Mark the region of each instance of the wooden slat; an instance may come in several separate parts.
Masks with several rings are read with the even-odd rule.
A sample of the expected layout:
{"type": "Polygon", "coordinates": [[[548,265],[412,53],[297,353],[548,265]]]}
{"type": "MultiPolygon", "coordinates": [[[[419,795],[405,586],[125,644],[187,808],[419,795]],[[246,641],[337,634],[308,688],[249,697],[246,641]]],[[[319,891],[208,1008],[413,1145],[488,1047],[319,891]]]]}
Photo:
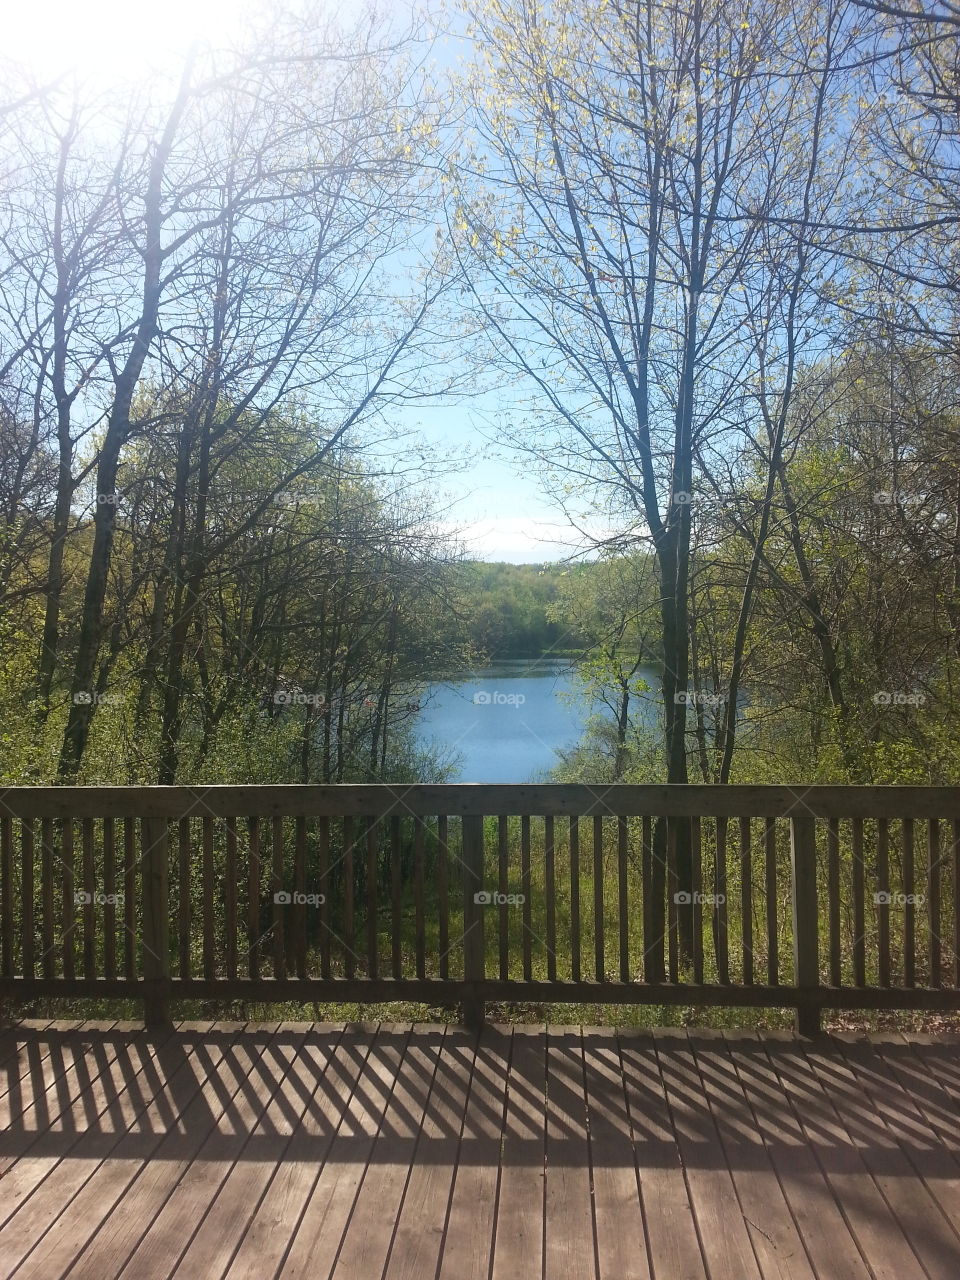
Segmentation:
{"type": "Polygon", "coordinates": [[[927,880],[929,947],[929,985],[936,988],[940,985],[942,976],[941,971],[942,948],[941,931],[941,853],[939,823],[938,819],[932,817],[928,822],[928,855],[927,880]]]}
{"type": "Polygon", "coordinates": [[[25,978],[32,979],[35,973],[35,907],[34,884],[34,823],[31,818],[21,819],[20,834],[22,872],[20,884],[22,921],[22,973],[25,978]]]}
{"type": "Polygon", "coordinates": [[[134,818],[124,818],[123,847],[123,873],[124,895],[123,906],[124,938],[124,977],[130,981],[137,977],[136,918],[136,886],[139,878],[137,873],[136,828],[134,818]]]}
{"type": "Polygon", "coordinates": [[[13,818],[4,814],[0,819],[0,934],[2,934],[2,947],[0,947],[0,972],[5,977],[13,976],[15,971],[14,962],[15,949],[14,940],[14,911],[13,907],[14,887],[13,856],[13,818]]]}
{"type": "Polygon", "coordinates": [[[391,963],[392,975],[396,978],[402,977],[402,954],[401,875],[401,838],[400,817],[395,816],[390,819],[391,912],[391,963]]]}
{"type": "Polygon", "coordinates": [[[729,1168],[740,1211],[763,1277],[780,1280],[817,1280],[758,1126],[756,1118],[743,1093],[721,1031],[699,1030],[690,1032],[688,1038],[703,1091],[702,1109],[712,1113],[717,1139],[714,1148],[729,1168]]]}
{"type": "Polygon", "coordinates": [[[544,1275],[551,1280],[597,1280],[594,1253],[590,1151],[584,1091],[582,1042],[579,1028],[549,1027],[547,1037],[546,1142],[546,1165],[544,1205],[544,1275]]]}
{"type": "Polygon", "coordinates": [[[702,896],[703,877],[702,872],[702,836],[700,818],[693,818],[690,823],[691,839],[691,864],[693,895],[692,911],[693,927],[693,962],[694,982],[703,982],[704,966],[702,896]]]}
{"type": "Polygon", "coordinates": [[[437,870],[438,920],[439,968],[440,979],[446,979],[449,975],[449,874],[448,820],[446,814],[440,814],[437,819],[437,870]]]}
{"type": "Polygon", "coordinates": [[[51,818],[42,818],[41,823],[41,886],[42,896],[41,971],[44,978],[52,978],[54,974],[54,883],[53,823],[51,818]]]}
{"type": "Polygon", "coordinates": [[[952,823],[952,873],[951,877],[953,924],[953,941],[954,961],[953,980],[955,987],[960,988],[960,819],[954,819],[952,823]]]}
{"type": "MultiPolygon", "coordinates": [[[[304,979],[307,975],[306,900],[306,873],[307,841],[306,818],[302,815],[295,818],[294,884],[296,896],[293,906],[292,918],[293,930],[294,964],[297,978],[304,979]]],[[[351,907],[351,940],[352,938],[352,852],[351,855],[349,886],[349,900],[351,907]]],[[[353,976],[351,967],[348,971],[348,976],[353,976]]]]}
{"type": "Polygon", "coordinates": [[[581,981],[581,946],[579,826],[579,819],[574,815],[569,821],[570,877],[570,936],[571,958],[571,976],[573,981],[581,981]]]}
{"type": "Polygon", "coordinates": [[[662,938],[656,938],[654,933],[653,886],[653,835],[652,818],[648,815],[643,815],[642,820],[641,876],[644,979],[650,982],[653,968],[662,964],[663,944],[662,938]]]}
{"type": "Polygon", "coordinates": [[[677,897],[679,890],[677,863],[678,823],[668,817],[666,834],[667,862],[667,931],[668,953],[668,980],[672,983],[677,983],[679,979],[679,919],[677,897]]]}
{"type": "Polygon", "coordinates": [[[505,899],[509,892],[509,875],[508,820],[505,815],[501,815],[498,820],[498,890],[502,897],[498,909],[498,961],[500,978],[506,981],[509,977],[509,929],[508,906],[505,899]]]}
{"type": "Polygon", "coordinates": [[[529,816],[524,815],[521,819],[521,880],[524,899],[522,906],[522,956],[523,978],[528,981],[532,978],[532,911],[530,821],[529,816]]]}
{"type": "Polygon", "coordinates": [[[904,924],[903,928],[904,948],[904,985],[909,988],[915,987],[916,943],[916,912],[915,903],[911,900],[916,894],[915,861],[915,836],[913,819],[907,818],[902,821],[902,865],[903,887],[907,900],[904,907],[904,924]]]}
{"type": "Polygon", "coordinates": [[[801,800],[805,812],[819,818],[960,818],[960,790],[954,786],[906,786],[790,785],[614,784],[600,788],[587,784],[424,784],[401,788],[388,784],[205,785],[201,790],[187,786],[78,787],[74,786],[11,787],[4,790],[4,810],[15,817],[162,816],[175,820],[197,811],[198,799],[210,816],[364,816],[383,817],[395,814],[518,815],[586,816],[609,815],[692,817],[789,817],[801,800]]]}
{"type": "MultiPolygon", "coordinates": [[[[654,1039],[662,1085],[673,1120],[677,1150],[685,1172],[690,1205],[693,1212],[706,1261],[706,1273],[711,1276],[759,1280],[760,1274],[743,1212],[729,1213],[729,1206],[737,1200],[732,1175],[724,1158],[705,1162],[699,1154],[704,1151],[721,1149],[716,1126],[710,1108],[704,1104],[703,1088],[686,1032],[663,1029],[656,1032],[654,1039]]],[[[655,1258],[654,1271],[659,1275],[660,1269],[655,1258]]]]}
{"type": "Polygon", "coordinates": [[[863,821],[857,818],[852,821],[852,884],[854,937],[853,942],[854,970],[854,985],[863,987],[866,983],[865,946],[864,866],[863,837],[863,821]]]}
{"type": "MultiPolygon", "coordinates": [[[[115,898],[117,890],[117,854],[115,838],[114,818],[103,818],[102,827],[102,848],[103,854],[104,888],[107,898],[104,913],[104,976],[108,979],[114,979],[117,975],[116,937],[117,919],[115,898]]],[[[122,881],[122,866],[120,877],[122,881]]]]}
{"type": "Polygon", "coordinates": [[[320,935],[319,940],[321,977],[329,978],[331,974],[331,964],[330,897],[331,893],[330,876],[330,821],[327,816],[317,817],[315,830],[318,852],[318,891],[321,896],[319,911],[319,921],[320,935]]]}
{"type": "Polygon", "coordinates": [[[828,821],[827,836],[827,902],[830,979],[833,986],[840,986],[842,981],[841,924],[840,856],[839,821],[833,818],[828,821]]]}
{"type": "Polygon", "coordinates": [[[83,913],[82,949],[84,977],[91,978],[95,977],[96,935],[95,896],[97,892],[95,876],[94,831],[94,820],[88,816],[81,820],[82,877],[83,889],[87,897],[83,913]]]}
{"type": "Polygon", "coordinates": [[[366,854],[365,867],[367,952],[366,960],[368,977],[375,979],[378,975],[378,888],[377,884],[378,872],[377,860],[378,852],[378,835],[376,825],[372,819],[367,821],[365,833],[365,848],[366,854]]]}
{"type": "Polygon", "coordinates": [[[589,1134],[596,1255],[600,1280],[651,1280],[643,1218],[643,1205],[639,1186],[616,1033],[612,1028],[588,1028],[583,1034],[585,1108],[589,1134]]]}
{"type": "Polygon", "coordinates": [[[599,983],[605,981],[604,896],[603,889],[603,819],[596,815],[593,820],[593,878],[595,978],[599,983]]]}
{"type": "MultiPolygon", "coordinates": [[[[62,960],[62,975],[69,980],[75,976],[75,959],[77,908],[75,901],[76,881],[74,859],[73,821],[70,817],[62,820],[60,835],[60,863],[62,896],[61,900],[62,960]]],[[[87,904],[89,910],[92,904],[87,904]]]]}
{"type": "Polygon", "coordinates": [[[424,884],[425,832],[425,820],[419,815],[413,819],[414,827],[414,886],[415,908],[415,970],[417,978],[422,979],[426,977],[425,945],[425,907],[424,884]]]}
{"type": "Polygon", "coordinates": [[[553,816],[545,816],[544,821],[544,864],[546,908],[546,923],[547,975],[548,981],[555,981],[557,977],[556,932],[556,887],[555,864],[554,821],[553,816]]]}
{"type": "MultiPolygon", "coordinates": [[[[490,1280],[517,1280],[521,1277],[540,1277],[543,1273],[544,1190],[542,1177],[536,1175],[544,1169],[544,1134],[546,1111],[545,1047],[543,1033],[537,1028],[520,1025],[513,1028],[513,1044],[507,1088],[507,1109],[501,1132],[500,1183],[490,1280]]],[[[465,1273],[451,1266],[442,1274],[461,1276],[465,1273]]]]}
{"type": "MultiPolygon", "coordinates": [[[[343,821],[343,931],[342,941],[344,974],[348,978],[353,978],[355,972],[354,931],[354,869],[355,827],[352,817],[345,817],[343,821]]],[[[299,848],[299,822],[298,824],[298,850],[299,848]]]]}
{"type": "Polygon", "coordinates": [[[212,980],[216,975],[217,958],[215,913],[214,844],[214,830],[212,818],[205,816],[202,819],[202,956],[204,976],[208,980],[212,980]]]}
{"type": "MultiPolygon", "coordinates": [[[[272,870],[270,899],[271,903],[273,931],[273,972],[276,979],[283,980],[286,976],[285,904],[278,900],[276,895],[283,892],[285,883],[283,817],[274,817],[271,821],[271,836],[272,870]]],[[[328,971],[321,976],[329,977],[328,971]]]]}
{"type": "Polygon", "coordinates": [[[237,928],[238,853],[237,820],[232,814],[225,819],[225,865],[224,888],[225,901],[224,912],[226,939],[225,939],[226,973],[228,979],[236,979],[238,966],[237,928]]]}
{"type": "Polygon", "coordinates": [[[765,824],[765,898],[768,982],[775,986],[779,981],[778,905],[777,896],[777,835],[775,818],[767,818],[765,824]]]}
{"type": "MultiPolygon", "coordinates": [[[[649,1033],[620,1030],[618,1034],[621,1074],[636,1162],[635,1172],[642,1200],[644,1238],[655,1279],[681,1277],[699,1280],[709,1274],[706,1268],[676,1138],[653,1038],[649,1033]]],[[[737,1274],[733,1269],[726,1271],[721,1267],[716,1271],[717,1280],[737,1274]]],[[[716,1164],[701,1158],[691,1161],[692,1165],[716,1164]]],[[[612,1275],[602,1280],[615,1280],[612,1275]]]]}
{"type": "Polygon", "coordinates": [[[889,987],[891,978],[890,969],[890,916],[889,897],[890,889],[889,866],[889,831],[887,819],[880,818],[877,825],[877,892],[879,899],[877,906],[878,926],[878,980],[880,986],[889,987]]]}
{"type": "Polygon", "coordinates": [[[631,974],[629,951],[629,914],[628,891],[628,833],[626,817],[620,816],[617,821],[618,883],[619,951],[619,972],[621,981],[626,982],[630,980],[631,974]]]}
{"type": "Polygon", "coordinates": [[[192,847],[190,818],[186,817],[180,819],[178,826],[178,954],[179,974],[182,979],[188,979],[191,975],[191,956],[190,952],[191,932],[191,868],[193,852],[192,847]]]}
{"type": "Polygon", "coordinates": [[[730,983],[729,952],[727,850],[727,818],[721,816],[716,819],[716,853],[714,891],[716,898],[713,913],[714,932],[718,978],[721,983],[730,983]]]}
{"type": "Polygon", "coordinates": [[[744,984],[751,984],[754,979],[753,926],[753,878],[751,824],[750,818],[744,817],[739,820],[740,840],[741,894],[741,921],[743,954],[742,961],[744,984]]]}
{"type": "Polygon", "coordinates": [[[414,1161],[398,1213],[385,1274],[392,1280],[423,1280],[437,1275],[450,1202],[459,1176],[457,1161],[465,1119],[478,1039],[452,1026],[448,1026],[419,1134],[418,1157],[414,1161]]]}
{"type": "Polygon", "coordinates": [[[253,981],[260,977],[260,932],[261,853],[260,830],[260,821],[258,817],[252,816],[247,819],[248,845],[247,906],[247,923],[248,975],[253,981]]]}

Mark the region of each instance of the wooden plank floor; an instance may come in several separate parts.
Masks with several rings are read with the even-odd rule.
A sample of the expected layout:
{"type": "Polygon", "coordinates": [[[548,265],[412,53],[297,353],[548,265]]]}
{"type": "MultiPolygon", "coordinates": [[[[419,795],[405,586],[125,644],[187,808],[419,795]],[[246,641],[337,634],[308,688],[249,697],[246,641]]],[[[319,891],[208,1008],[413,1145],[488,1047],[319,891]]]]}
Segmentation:
{"type": "Polygon", "coordinates": [[[34,1278],[291,1277],[556,1280],[954,1280],[960,1276],[960,1040],[913,1036],[840,1036],[804,1043],[787,1035],[668,1031],[651,1034],[562,1027],[489,1027],[478,1040],[458,1028],[421,1025],[181,1024],[163,1034],[107,1022],[22,1024],[0,1032],[0,1277],[34,1278]]]}

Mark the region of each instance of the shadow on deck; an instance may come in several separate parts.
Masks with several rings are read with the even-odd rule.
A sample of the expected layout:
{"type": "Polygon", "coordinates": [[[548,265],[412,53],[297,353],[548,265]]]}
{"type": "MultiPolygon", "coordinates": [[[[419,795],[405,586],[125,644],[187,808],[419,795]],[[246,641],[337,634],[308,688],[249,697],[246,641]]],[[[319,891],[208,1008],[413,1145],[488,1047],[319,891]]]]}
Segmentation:
{"type": "Polygon", "coordinates": [[[504,1278],[722,1280],[775,1277],[953,1280],[960,1272],[960,1055],[957,1042],[915,1036],[829,1037],[807,1042],[780,1035],[488,1027],[477,1040],[459,1028],[397,1025],[188,1024],[154,1035],[129,1024],[23,1024],[0,1033],[0,1266],[3,1277],[240,1276],[504,1278]]]}

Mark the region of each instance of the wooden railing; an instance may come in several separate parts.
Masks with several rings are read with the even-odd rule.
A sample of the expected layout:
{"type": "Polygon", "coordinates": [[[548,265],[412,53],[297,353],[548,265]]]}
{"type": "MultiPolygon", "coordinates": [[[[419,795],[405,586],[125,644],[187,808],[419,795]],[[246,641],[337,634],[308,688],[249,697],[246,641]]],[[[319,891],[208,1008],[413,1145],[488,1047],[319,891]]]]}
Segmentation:
{"type": "Polygon", "coordinates": [[[345,1002],[401,1000],[462,1006],[467,1023],[482,1023],[485,1001],[794,1007],[801,1032],[817,1030],[822,1007],[947,1009],[960,1007],[960,788],[911,787],[478,785],[10,788],[0,794],[0,994],[19,1001],[45,996],[141,997],[148,1022],[165,1021],[171,998],[345,1002]]]}

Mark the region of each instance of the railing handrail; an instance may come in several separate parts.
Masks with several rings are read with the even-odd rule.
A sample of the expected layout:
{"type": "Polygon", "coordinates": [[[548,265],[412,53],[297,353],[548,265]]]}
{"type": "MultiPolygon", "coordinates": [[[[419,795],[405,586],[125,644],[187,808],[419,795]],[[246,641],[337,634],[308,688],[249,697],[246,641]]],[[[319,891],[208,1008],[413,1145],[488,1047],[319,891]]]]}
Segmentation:
{"type": "Polygon", "coordinates": [[[176,819],[192,816],[427,816],[442,813],[452,816],[606,816],[879,818],[960,818],[960,786],[742,784],[487,784],[483,783],[413,784],[232,784],[156,786],[16,786],[0,789],[0,815],[21,818],[143,817],[176,819]]]}

